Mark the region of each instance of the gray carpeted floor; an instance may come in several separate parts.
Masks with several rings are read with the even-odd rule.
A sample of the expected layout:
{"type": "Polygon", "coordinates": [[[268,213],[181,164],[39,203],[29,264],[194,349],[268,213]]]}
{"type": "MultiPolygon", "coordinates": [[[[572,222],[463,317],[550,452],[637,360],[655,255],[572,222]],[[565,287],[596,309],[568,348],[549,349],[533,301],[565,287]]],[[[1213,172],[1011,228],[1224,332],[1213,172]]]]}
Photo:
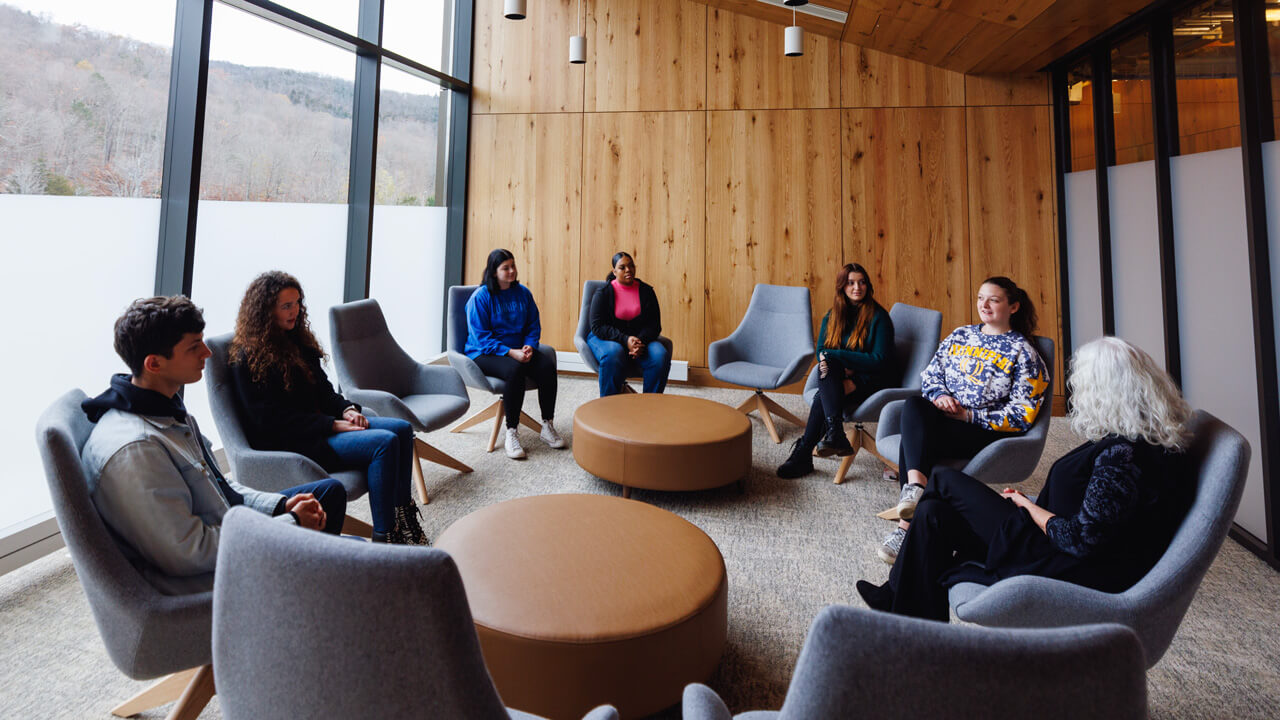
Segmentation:
{"type": "MultiPolygon", "coordinates": [[[[832,603],[861,604],[852,586],[858,578],[883,581],[889,569],[873,553],[878,542],[892,525],[873,516],[896,500],[897,484],[883,480],[874,458],[861,454],[843,486],[830,483],[834,460],[817,460],[818,473],[787,482],[772,475],[799,430],[783,424],[784,444],[773,445],[759,420],[753,418],[754,468],[742,494],[735,487],[690,494],[637,492],[632,496],[676,513],[702,528],[717,542],[725,557],[730,581],[728,646],[711,685],[723,694],[733,711],[779,707],[810,621],[822,606],[832,603]]],[[[1280,718],[1280,575],[1229,539],[1205,580],[1169,652],[1148,675],[1153,718],[1280,718]]],[[[143,686],[122,676],[107,659],[65,549],[0,579],[0,718],[106,718],[109,707],[143,686]]],[[[432,502],[424,510],[427,531],[433,538],[456,519],[482,506],[527,495],[573,492],[620,495],[619,487],[591,476],[576,466],[570,450],[556,451],[541,444],[532,433],[521,431],[530,458],[522,463],[509,460],[500,451],[484,454],[487,427],[462,433],[434,432],[430,441],[476,468],[474,474],[458,475],[436,466],[424,466],[432,502]]],[[[558,404],[560,432],[570,436],[572,410],[597,394],[594,379],[562,377],[558,404]]],[[[1054,418],[1044,462],[1022,489],[1035,491],[1052,461],[1077,443],[1063,419],[1054,418]]],[[[695,395],[735,405],[746,397],[745,391],[672,386],[669,392],[695,395]]],[[[803,404],[797,396],[777,395],[777,400],[804,417],[803,404]]],[[[200,718],[220,718],[216,698],[200,718]]],[[[359,500],[352,511],[368,519],[367,504],[359,500]]],[[[473,408],[483,407],[490,399],[473,393],[473,408]]],[[[160,718],[165,713],[155,710],[141,717],[160,718]]],[[[680,717],[674,708],[659,717],[680,717]]]]}

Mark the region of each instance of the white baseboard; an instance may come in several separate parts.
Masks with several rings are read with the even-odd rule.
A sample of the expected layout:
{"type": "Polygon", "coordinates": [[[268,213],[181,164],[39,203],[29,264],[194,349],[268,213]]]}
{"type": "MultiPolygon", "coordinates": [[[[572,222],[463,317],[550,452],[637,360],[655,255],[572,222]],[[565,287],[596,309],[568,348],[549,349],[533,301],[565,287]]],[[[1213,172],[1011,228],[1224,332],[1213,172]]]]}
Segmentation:
{"type": "Polygon", "coordinates": [[[23,523],[21,527],[13,526],[4,529],[6,534],[0,541],[0,575],[8,573],[61,548],[65,545],[55,519],[51,511],[27,524],[23,523]]]}
{"type": "MultiPolygon", "coordinates": [[[[579,354],[575,352],[557,351],[557,370],[562,371],[588,373],[594,374],[593,370],[586,365],[579,354]]],[[[682,382],[688,380],[688,366],[687,361],[672,361],[668,379],[682,382]]]]}

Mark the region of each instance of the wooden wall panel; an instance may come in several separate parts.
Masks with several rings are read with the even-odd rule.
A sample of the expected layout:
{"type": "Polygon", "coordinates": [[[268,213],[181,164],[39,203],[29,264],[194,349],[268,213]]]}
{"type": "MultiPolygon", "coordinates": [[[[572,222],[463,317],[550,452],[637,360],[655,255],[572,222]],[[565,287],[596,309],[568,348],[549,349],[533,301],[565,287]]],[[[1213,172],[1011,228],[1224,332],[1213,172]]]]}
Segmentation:
{"type": "Polygon", "coordinates": [[[889,109],[845,110],[842,121],[844,242],[846,260],[862,263],[871,273],[877,299],[887,308],[898,301],[942,311],[945,330],[969,322],[969,292],[965,110],[961,108],[907,108],[889,109]]]}
{"type": "MultiPolygon", "coordinates": [[[[1052,336],[1060,350],[1061,345],[1054,185],[1050,113],[1047,106],[967,108],[970,244],[970,294],[975,293],[979,282],[992,275],[1008,275],[1031,295],[1039,315],[1040,334],[1052,336]]],[[[1059,350],[1055,378],[1062,379],[1063,359],[1059,350]]],[[[977,321],[975,308],[970,308],[971,323],[977,321]]]]}
{"type": "Polygon", "coordinates": [[[708,108],[715,110],[802,108],[830,108],[839,106],[840,42],[809,32],[805,34],[804,56],[787,58],[784,54],[784,26],[712,7],[708,17],[707,66],[708,78],[708,108]]]}
{"type": "Polygon", "coordinates": [[[841,107],[951,106],[963,106],[965,101],[965,77],[960,73],[849,44],[843,44],[841,67],[841,107]]]}
{"type": "Polygon", "coordinates": [[[1046,105],[1050,105],[1049,78],[1047,73],[1036,72],[1010,75],[965,75],[965,104],[970,106],[1046,105]]]}
{"type": "MultiPolygon", "coordinates": [[[[707,144],[706,342],[726,337],[739,324],[756,283],[805,286],[812,290],[827,285],[843,258],[840,233],[840,110],[730,111],[709,113],[707,144]]],[[[815,325],[828,302],[820,290],[813,293],[815,325]]]]}
{"type": "Polygon", "coordinates": [[[706,112],[654,112],[650,113],[603,113],[587,115],[585,143],[584,234],[581,249],[580,274],[582,280],[603,278],[609,271],[612,254],[621,249],[634,256],[639,277],[654,286],[661,306],[664,334],[674,342],[674,358],[705,367],[704,295],[706,112]]]}
{"type": "Polygon", "coordinates": [[[506,20],[502,15],[502,3],[492,0],[475,3],[475,42],[473,54],[473,114],[582,111],[584,67],[568,63],[568,39],[577,29],[578,0],[528,0],[526,20],[506,20]]]}
{"type": "Polygon", "coordinates": [[[488,254],[493,248],[504,247],[515,253],[520,281],[529,287],[539,305],[544,343],[572,352],[581,287],[579,276],[583,118],[582,114],[476,115],[472,119],[466,262],[464,280],[467,284],[478,283],[488,254]]]}
{"type": "Polygon", "coordinates": [[[588,4],[586,81],[585,111],[697,110],[706,107],[706,6],[686,0],[597,0],[588,4]]]}

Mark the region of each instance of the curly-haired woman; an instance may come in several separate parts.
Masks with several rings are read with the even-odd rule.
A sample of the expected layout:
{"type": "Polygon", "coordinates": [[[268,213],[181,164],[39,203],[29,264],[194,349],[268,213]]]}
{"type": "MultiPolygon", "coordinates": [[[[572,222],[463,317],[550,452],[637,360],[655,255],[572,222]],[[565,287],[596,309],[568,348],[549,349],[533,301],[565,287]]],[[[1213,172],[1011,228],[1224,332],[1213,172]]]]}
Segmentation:
{"type": "Polygon", "coordinates": [[[962,472],[939,468],[918,506],[887,583],[878,587],[864,580],[857,583],[857,590],[871,608],[944,621],[949,620],[948,587],[961,582],[991,583],[1016,575],[1035,575],[1054,578],[1107,592],[1122,592],[1144,576],[1164,553],[1185,513],[1192,488],[1179,456],[1187,441],[1186,427],[1192,412],[1171,379],[1147,354],[1115,337],[1103,337],[1080,347],[1072,360],[1069,384],[1072,391],[1071,426],[1088,441],[1056,461],[1036,502],[1009,487],[998,493],[962,472]]]}
{"type": "Polygon", "coordinates": [[[301,285],[293,275],[272,270],[260,275],[251,283],[241,303],[230,353],[233,385],[244,414],[247,439],[255,449],[292,451],[307,456],[329,471],[356,468],[366,469],[373,524],[373,541],[403,544],[428,544],[419,522],[419,512],[410,494],[411,464],[414,460],[412,425],[399,419],[364,416],[359,407],[334,390],[321,365],[325,353],[311,330],[301,285]]]}

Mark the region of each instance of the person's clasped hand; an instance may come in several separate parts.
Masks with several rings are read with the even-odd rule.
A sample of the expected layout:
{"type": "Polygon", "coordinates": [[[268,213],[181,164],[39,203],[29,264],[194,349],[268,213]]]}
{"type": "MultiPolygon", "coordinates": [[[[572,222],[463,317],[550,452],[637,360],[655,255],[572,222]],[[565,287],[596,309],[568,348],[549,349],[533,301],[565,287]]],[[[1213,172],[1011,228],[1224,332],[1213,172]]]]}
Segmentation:
{"type": "Polygon", "coordinates": [[[297,518],[300,525],[308,529],[319,530],[325,526],[327,518],[322,506],[312,493],[301,493],[291,497],[286,500],[285,508],[287,512],[292,512],[297,518]]]}

